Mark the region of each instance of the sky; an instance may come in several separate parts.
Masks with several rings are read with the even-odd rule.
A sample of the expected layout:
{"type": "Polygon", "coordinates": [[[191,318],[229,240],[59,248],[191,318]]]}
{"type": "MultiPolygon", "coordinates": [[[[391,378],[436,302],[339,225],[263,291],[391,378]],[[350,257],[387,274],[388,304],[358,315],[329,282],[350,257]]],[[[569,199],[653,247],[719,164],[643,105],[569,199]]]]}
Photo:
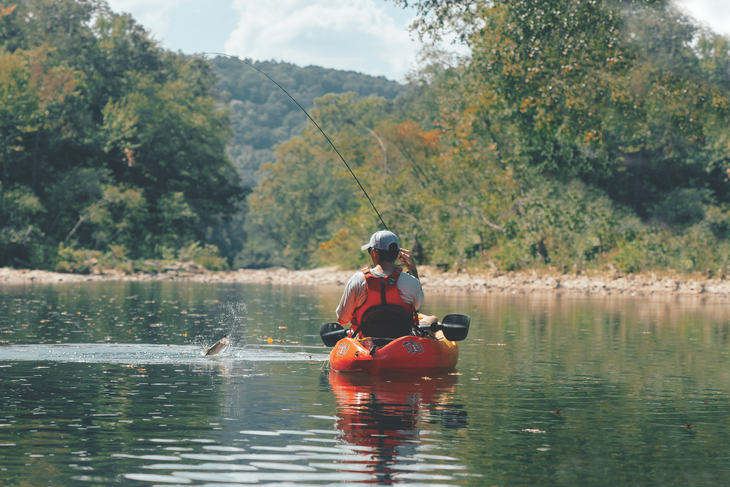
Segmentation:
{"type": "MultiPolygon", "coordinates": [[[[314,65],[363,73],[402,81],[410,69],[416,68],[420,44],[407,28],[416,14],[412,9],[404,9],[387,0],[107,0],[113,11],[129,13],[141,24],[167,49],[189,53],[218,52],[261,61],[266,60],[285,61],[301,66],[314,65]]],[[[674,0],[678,6],[714,30],[730,36],[730,0],[674,0]]]]}

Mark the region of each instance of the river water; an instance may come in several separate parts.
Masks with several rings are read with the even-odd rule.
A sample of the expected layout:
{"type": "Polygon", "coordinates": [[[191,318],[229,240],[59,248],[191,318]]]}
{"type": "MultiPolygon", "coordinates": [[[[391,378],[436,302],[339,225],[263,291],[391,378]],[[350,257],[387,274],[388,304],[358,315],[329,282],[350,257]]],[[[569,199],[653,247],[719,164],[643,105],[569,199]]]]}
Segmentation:
{"type": "Polygon", "coordinates": [[[424,311],[441,316],[455,311],[472,315],[472,329],[461,350],[457,372],[431,376],[353,377],[323,370],[328,351],[318,337],[319,325],[332,320],[339,289],[233,284],[101,282],[83,284],[2,286],[0,299],[0,485],[177,486],[396,484],[441,485],[730,485],[730,311],[727,305],[669,298],[562,297],[555,295],[429,295],[424,311]],[[226,334],[233,343],[219,355],[205,357],[202,350],[226,334]]]}

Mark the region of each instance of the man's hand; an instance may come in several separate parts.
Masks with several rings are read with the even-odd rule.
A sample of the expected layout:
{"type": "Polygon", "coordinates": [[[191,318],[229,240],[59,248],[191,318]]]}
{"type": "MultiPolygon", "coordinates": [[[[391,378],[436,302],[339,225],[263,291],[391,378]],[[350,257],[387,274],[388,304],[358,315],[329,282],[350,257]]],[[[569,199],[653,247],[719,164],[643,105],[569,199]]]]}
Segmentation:
{"type": "Polygon", "coordinates": [[[410,251],[406,249],[401,249],[398,257],[401,262],[405,265],[409,273],[414,277],[418,279],[418,274],[416,265],[410,251]]]}

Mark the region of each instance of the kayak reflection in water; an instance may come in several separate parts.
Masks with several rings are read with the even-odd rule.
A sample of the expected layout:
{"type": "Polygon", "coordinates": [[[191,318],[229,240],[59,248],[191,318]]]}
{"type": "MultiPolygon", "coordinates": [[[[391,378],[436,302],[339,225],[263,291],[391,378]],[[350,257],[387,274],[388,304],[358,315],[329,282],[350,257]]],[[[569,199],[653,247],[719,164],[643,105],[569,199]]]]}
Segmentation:
{"type": "MultiPolygon", "coordinates": [[[[384,230],[373,233],[369,242],[360,248],[369,252],[373,266],[364,268],[351,277],[347,284],[341,300],[336,310],[338,322],[344,326],[352,323],[349,336],[368,336],[392,339],[411,334],[414,327],[419,325],[418,310],[424,299],[416,265],[410,251],[400,248],[398,238],[391,231],[384,230]],[[399,259],[406,267],[408,274],[402,272],[401,268],[394,263],[399,259]]],[[[437,316],[427,316],[420,320],[421,324],[429,324],[437,322],[437,316]]]]}
{"type": "MultiPolygon", "coordinates": [[[[443,374],[426,379],[409,376],[370,377],[331,371],[329,377],[331,387],[336,396],[338,408],[337,428],[340,433],[340,439],[362,451],[362,460],[357,462],[357,471],[365,471],[374,475],[372,483],[390,484],[417,477],[421,481],[444,479],[444,473],[434,474],[430,472],[440,470],[438,465],[429,468],[420,454],[423,443],[420,438],[421,430],[429,429],[429,424],[438,423],[444,428],[465,428],[469,425],[466,412],[461,405],[450,404],[457,380],[456,376],[443,374]]],[[[439,454],[439,463],[459,461],[438,449],[438,440],[429,437],[429,452],[439,454]]],[[[448,472],[461,468],[459,464],[448,464],[448,472]]],[[[452,445],[447,440],[443,447],[446,453],[452,445]]]]}

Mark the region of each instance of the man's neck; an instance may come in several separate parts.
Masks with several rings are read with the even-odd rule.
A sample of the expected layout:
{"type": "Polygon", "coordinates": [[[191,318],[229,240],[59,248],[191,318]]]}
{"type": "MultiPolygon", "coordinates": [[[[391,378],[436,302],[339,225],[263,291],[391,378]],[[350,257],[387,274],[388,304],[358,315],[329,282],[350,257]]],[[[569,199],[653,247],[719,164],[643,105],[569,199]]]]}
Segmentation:
{"type": "Polygon", "coordinates": [[[395,268],[395,264],[385,261],[387,262],[380,262],[373,265],[375,266],[371,269],[376,273],[387,275],[391,274],[395,268]]]}

